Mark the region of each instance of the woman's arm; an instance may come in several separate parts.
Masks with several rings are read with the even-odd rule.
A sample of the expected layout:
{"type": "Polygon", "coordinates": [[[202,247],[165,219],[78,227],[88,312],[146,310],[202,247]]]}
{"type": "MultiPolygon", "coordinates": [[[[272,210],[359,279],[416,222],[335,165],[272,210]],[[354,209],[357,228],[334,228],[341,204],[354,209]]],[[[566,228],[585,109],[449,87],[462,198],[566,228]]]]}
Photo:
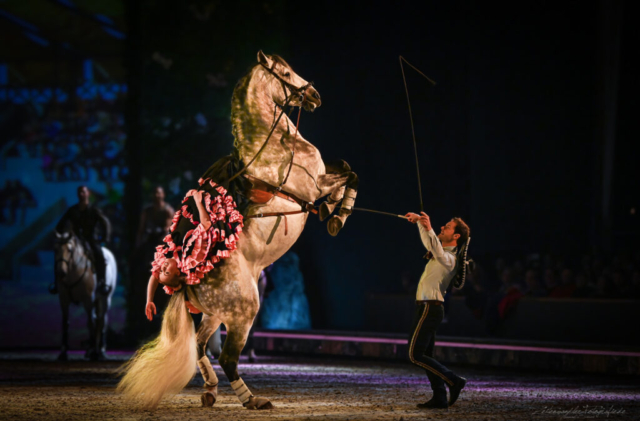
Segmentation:
{"type": "Polygon", "coordinates": [[[152,274],[149,280],[147,291],[147,301],[145,309],[145,313],[149,321],[153,320],[153,315],[157,314],[156,307],[153,301],[154,295],[159,283],[158,279],[152,274]]]}
{"type": "Polygon", "coordinates": [[[437,262],[438,262],[449,270],[453,270],[455,266],[455,257],[449,253],[445,252],[440,241],[432,228],[429,216],[423,212],[421,212],[422,215],[418,221],[418,225],[421,239],[426,248],[432,253],[437,262]]]}
{"type": "Polygon", "coordinates": [[[203,192],[201,191],[196,191],[193,195],[196,204],[198,209],[200,222],[203,226],[205,230],[208,230],[212,225],[210,217],[204,206],[202,202],[203,192]]]}

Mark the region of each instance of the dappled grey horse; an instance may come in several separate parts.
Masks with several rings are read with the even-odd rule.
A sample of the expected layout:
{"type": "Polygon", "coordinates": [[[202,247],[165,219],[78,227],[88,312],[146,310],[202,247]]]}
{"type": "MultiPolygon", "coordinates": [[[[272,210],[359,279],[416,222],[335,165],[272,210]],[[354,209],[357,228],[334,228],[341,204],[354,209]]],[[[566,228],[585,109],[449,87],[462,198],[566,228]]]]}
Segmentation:
{"type": "Polygon", "coordinates": [[[204,406],[213,406],[217,398],[218,379],[205,352],[208,340],[222,322],[226,327],[227,335],[219,362],[240,402],[248,409],[270,409],[272,405],[268,398],[254,397],[237,372],[239,357],[259,308],[258,280],[261,271],[288,251],[301,234],[315,201],[325,196],[330,196],[320,207],[320,219],[328,218],[341,202],[339,213],[328,221],[329,234],[335,235],[342,229],[353,208],[358,179],[344,160],[332,165],[325,165],[317,148],[301,136],[297,127],[284,112],[284,106],[289,105],[312,111],[320,105],[320,95],[312,85],[297,75],[285,61],[277,56],[268,56],[259,51],[257,64],[236,85],[232,100],[232,119],[235,153],[244,168],[233,177],[241,175],[254,187],[244,192],[252,201],[245,213],[244,228],[238,239],[238,249],[207,275],[200,284],[184,287],[173,295],[164,315],[160,336],[143,347],[122,370],[126,373],[117,389],[149,409],[155,408],[165,394],[179,392],[193,377],[197,363],[205,381],[205,391],[201,399],[204,406]],[[193,306],[205,314],[195,336],[192,319],[185,308],[185,294],[193,306]]]}

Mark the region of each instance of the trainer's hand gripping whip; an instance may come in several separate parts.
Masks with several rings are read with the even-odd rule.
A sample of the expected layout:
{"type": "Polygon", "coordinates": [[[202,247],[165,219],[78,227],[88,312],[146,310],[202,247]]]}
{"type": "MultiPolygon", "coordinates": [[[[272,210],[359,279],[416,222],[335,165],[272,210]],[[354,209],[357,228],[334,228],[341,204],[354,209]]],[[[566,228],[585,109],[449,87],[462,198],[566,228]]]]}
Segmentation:
{"type": "Polygon", "coordinates": [[[399,58],[401,69],[407,100],[410,117],[415,156],[419,194],[420,202],[420,212],[424,211],[421,186],[421,182],[419,166],[418,157],[417,146],[411,107],[408,89],[405,75],[403,65],[403,61],[425,78],[433,85],[435,86],[436,83],[422,72],[406,60],[403,56],[399,56],[399,58]]]}

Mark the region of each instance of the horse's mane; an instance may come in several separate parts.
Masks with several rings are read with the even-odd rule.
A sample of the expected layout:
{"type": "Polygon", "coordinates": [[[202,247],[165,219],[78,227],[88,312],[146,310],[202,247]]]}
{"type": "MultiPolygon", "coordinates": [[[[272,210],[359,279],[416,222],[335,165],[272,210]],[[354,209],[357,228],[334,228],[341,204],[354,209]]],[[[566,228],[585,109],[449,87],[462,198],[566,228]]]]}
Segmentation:
{"type": "MultiPolygon", "coordinates": [[[[244,136],[241,130],[238,114],[240,110],[237,106],[245,103],[246,97],[247,89],[255,70],[258,66],[261,66],[260,63],[254,63],[249,69],[245,75],[239,80],[234,88],[231,102],[232,104],[230,117],[232,126],[232,133],[234,137],[234,147],[237,149],[240,144],[244,142],[244,136]]],[[[291,66],[279,55],[274,54],[269,56],[274,62],[291,69],[291,66]]]]}

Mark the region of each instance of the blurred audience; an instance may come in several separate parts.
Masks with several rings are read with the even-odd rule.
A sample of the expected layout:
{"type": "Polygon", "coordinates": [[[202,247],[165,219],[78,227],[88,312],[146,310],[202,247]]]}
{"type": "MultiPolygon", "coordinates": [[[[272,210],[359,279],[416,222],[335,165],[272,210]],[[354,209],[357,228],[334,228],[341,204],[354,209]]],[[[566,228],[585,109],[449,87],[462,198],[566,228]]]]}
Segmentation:
{"type": "Polygon", "coordinates": [[[543,285],[535,269],[529,269],[525,274],[525,279],[524,279],[526,287],[525,290],[525,295],[535,297],[543,297],[547,295],[547,289],[543,285]]]}
{"type": "Polygon", "coordinates": [[[19,180],[7,180],[4,187],[0,191],[0,224],[13,225],[17,223],[24,227],[25,222],[27,207],[37,207],[37,202],[32,192],[19,180]]]}
{"type": "Polygon", "coordinates": [[[124,129],[123,98],[110,101],[100,99],[71,101],[63,104],[49,104],[40,115],[33,110],[21,132],[14,133],[8,143],[9,147],[3,148],[2,157],[41,158],[41,168],[47,181],[87,181],[94,177],[98,180],[107,182],[123,180],[125,173],[123,151],[126,135],[124,129]]]}
{"type": "Polygon", "coordinates": [[[594,256],[586,255],[581,258],[534,254],[510,260],[501,256],[496,258],[492,273],[485,273],[482,264],[476,261],[475,270],[469,274],[465,287],[460,291],[454,290],[453,295],[464,295],[466,304],[477,318],[484,320],[488,332],[492,333],[515,307],[522,297],[561,299],[640,299],[640,250],[633,252],[621,251],[608,257],[601,255],[594,256]]]}

